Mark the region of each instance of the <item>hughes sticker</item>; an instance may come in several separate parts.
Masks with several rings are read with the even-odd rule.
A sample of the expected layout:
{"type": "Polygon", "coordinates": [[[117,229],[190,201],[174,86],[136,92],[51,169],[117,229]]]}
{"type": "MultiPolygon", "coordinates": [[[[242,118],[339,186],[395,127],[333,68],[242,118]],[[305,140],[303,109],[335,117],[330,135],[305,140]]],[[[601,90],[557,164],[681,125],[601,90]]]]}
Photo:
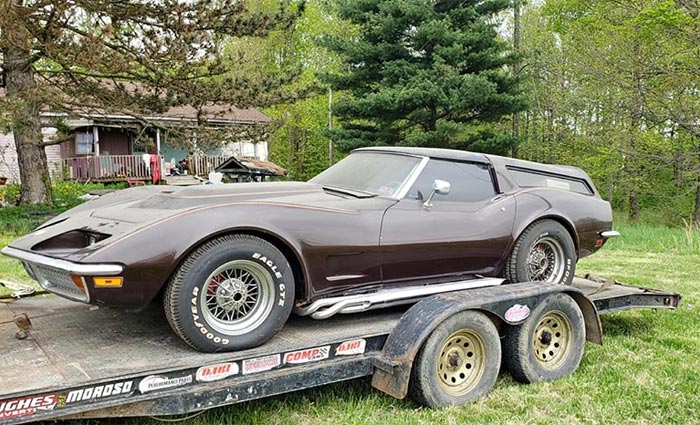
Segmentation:
{"type": "Polygon", "coordinates": [[[296,364],[317,361],[328,358],[330,349],[330,346],[322,346],[324,347],[319,347],[302,350],[299,351],[289,352],[284,355],[284,364],[296,364]]]}
{"type": "Polygon", "coordinates": [[[9,419],[33,414],[40,410],[52,410],[56,407],[58,400],[57,395],[44,395],[40,396],[35,396],[3,401],[0,401],[0,419],[9,419]]]}
{"type": "Polygon", "coordinates": [[[103,398],[131,393],[133,388],[133,381],[125,381],[123,382],[111,383],[109,384],[75,390],[69,392],[65,397],[65,404],[67,404],[94,399],[103,398]]]}
{"type": "Polygon", "coordinates": [[[244,375],[247,374],[270,370],[280,365],[281,363],[279,354],[271,355],[252,359],[244,360],[242,363],[242,372],[244,375]]]}
{"type": "Polygon", "coordinates": [[[196,373],[196,380],[200,382],[208,382],[220,380],[230,376],[238,374],[239,368],[236,363],[222,363],[216,365],[200,367],[196,373]]]}
{"type": "Polygon", "coordinates": [[[335,355],[354,355],[361,354],[365,352],[366,343],[366,339],[356,339],[358,340],[347,341],[339,345],[336,349],[335,355]]]}
{"type": "Polygon", "coordinates": [[[506,311],[504,316],[505,320],[511,323],[519,322],[526,319],[530,314],[530,308],[526,305],[515,304],[506,311]]]}
{"type": "Polygon", "coordinates": [[[167,376],[159,375],[152,375],[145,378],[143,378],[139,384],[139,391],[142,393],[185,385],[191,383],[193,378],[191,375],[173,378],[168,378],[167,376]]]}

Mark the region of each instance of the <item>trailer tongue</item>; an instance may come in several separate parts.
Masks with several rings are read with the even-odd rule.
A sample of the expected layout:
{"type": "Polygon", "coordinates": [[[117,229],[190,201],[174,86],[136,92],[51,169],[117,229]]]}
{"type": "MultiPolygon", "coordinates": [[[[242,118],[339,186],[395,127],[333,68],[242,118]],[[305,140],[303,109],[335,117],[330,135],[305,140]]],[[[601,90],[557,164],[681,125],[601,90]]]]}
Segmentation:
{"type": "MultiPolygon", "coordinates": [[[[203,354],[190,350],[171,334],[159,308],[149,309],[137,314],[93,308],[54,297],[24,299],[0,305],[0,423],[17,423],[59,418],[90,418],[181,414],[303,389],[358,377],[374,375],[373,386],[400,398],[406,394],[412,367],[422,367],[416,353],[434,338],[429,331],[443,325],[452,314],[468,310],[501,322],[501,331],[514,330],[528,322],[528,315],[545,305],[552,295],[563,294],[577,300],[585,318],[588,338],[594,338],[599,314],[635,308],[676,308],[680,300],[678,294],[624,285],[593,276],[575,279],[574,289],[551,285],[519,284],[468,290],[426,298],[411,308],[390,309],[353,315],[343,315],[320,321],[299,317],[291,319],[281,333],[263,346],[235,353],[203,354]],[[21,322],[29,338],[18,339],[16,321],[21,322]],[[427,311],[437,306],[442,314],[417,314],[418,308],[427,311]],[[25,320],[15,320],[25,313],[31,321],[31,328],[25,320]]],[[[462,363],[456,351],[446,364],[448,368],[462,363]]],[[[510,356],[504,344],[503,357],[510,356]]]]}

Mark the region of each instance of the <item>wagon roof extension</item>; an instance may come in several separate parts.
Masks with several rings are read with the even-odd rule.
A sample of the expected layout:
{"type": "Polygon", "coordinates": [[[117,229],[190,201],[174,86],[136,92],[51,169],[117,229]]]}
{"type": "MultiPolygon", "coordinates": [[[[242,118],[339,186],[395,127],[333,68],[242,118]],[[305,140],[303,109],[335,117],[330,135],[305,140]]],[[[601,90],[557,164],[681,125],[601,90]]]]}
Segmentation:
{"type": "Polygon", "coordinates": [[[568,176],[589,180],[588,176],[584,171],[579,168],[571,166],[551,164],[545,164],[501,156],[449,149],[406,147],[375,147],[359,148],[352,152],[368,151],[387,152],[416,155],[442,159],[487,163],[492,163],[496,168],[508,167],[506,166],[525,168],[543,172],[568,176]]]}

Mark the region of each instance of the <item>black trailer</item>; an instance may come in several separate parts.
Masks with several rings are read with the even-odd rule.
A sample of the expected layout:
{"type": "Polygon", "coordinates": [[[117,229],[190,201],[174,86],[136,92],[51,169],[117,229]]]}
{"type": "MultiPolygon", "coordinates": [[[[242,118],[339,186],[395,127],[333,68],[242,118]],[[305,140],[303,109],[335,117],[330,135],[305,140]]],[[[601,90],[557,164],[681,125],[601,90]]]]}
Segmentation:
{"type": "Polygon", "coordinates": [[[261,347],[234,353],[204,354],[193,351],[172,334],[159,308],[131,314],[109,309],[98,309],[51,296],[0,303],[0,423],[19,423],[49,419],[174,415],[193,412],[370,375],[374,387],[400,399],[409,394],[420,403],[437,406],[465,401],[487,393],[500,370],[501,358],[516,378],[525,382],[558,378],[575,370],[583,352],[583,338],[602,343],[599,314],[635,308],[676,308],[681,298],[678,294],[626,285],[591,276],[576,278],[573,287],[529,283],[499,286],[442,294],[423,299],[412,307],[338,316],[320,321],[300,317],[292,318],[280,334],[261,347]]]}

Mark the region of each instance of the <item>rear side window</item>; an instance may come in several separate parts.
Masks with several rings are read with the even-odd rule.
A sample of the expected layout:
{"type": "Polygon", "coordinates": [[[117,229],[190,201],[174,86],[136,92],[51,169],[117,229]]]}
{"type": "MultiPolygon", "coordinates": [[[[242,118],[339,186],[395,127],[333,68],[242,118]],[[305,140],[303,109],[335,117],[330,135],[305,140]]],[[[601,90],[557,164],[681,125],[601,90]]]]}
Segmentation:
{"type": "Polygon", "coordinates": [[[445,196],[439,196],[437,200],[456,202],[473,202],[491,198],[496,195],[490,171],[486,164],[469,163],[431,159],[427,164],[414,184],[408,192],[405,198],[423,200],[427,199],[433,189],[433,181],[437,179],[449,182],[451,186],[449,194],[445,196]]]}
{"type": "Polygon", "coordinates": [[[531,170],[519,169],[508,167],[509,171],[520,187],[545,187],[561,189],[583,194],[589,195],[593,194],[592,190],[584,180],[575,178],[570,178],[531,170]]]}

